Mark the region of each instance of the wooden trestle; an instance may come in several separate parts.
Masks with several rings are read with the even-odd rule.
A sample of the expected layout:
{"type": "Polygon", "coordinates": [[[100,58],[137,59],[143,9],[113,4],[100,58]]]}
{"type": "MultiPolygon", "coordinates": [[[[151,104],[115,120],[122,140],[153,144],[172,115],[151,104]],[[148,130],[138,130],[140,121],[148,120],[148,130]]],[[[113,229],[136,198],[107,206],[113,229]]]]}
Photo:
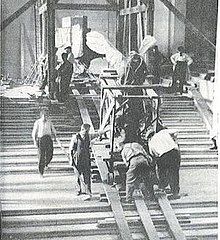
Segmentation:
{"type": "MultiPolygon", "coordinates": [[[[110,139],[99,141],[92,145],[92,149],[94,156],[102,181],[104,190],[108,201],[111,207],[117,226],[119,234],[122,240],[131,240],[132,236],[124,213],[119,194],[116,188],[109,184],[109,174],[112,174],[112,169],[108,169],[110,164],[114,167],[114,163],[111,158],[114,149],[113,145],[115,121],[114,120],[116,111],[121,107],[117,99],[117,97],[122,95],[121,89],[127,89],[135,86],[116,86],[115,81],[112,77],[111,79],[100,79],[102,87],[101,101],[100,106],[100,127],[102,130],[109,125],[111,126],[111,130],[110,139]]],[[[149,240],[159,240],[159,238],[144,199],[141,192],[136,192],[134,195],[136,207],[146,234],[149,240]]],[[[168,200],[165,194],[157,194],[158,203],[164,215],[173,236],[175,240],[182,240],[186,239],[173,210],[170,205],[168,200]]],[[[73,93],[76,97],[77,102],[80,107],[80,112],[83,122],[93,125],[82,98],[77,90],[73,89],[73,93]]],[[[149,88],[151,96],[147,95],[138,97],[146,97],[152,99],[154,102],[154,118],[157,119],[157,117],[159,106],[159,99],[154,91],[152,93],[153,86],[141,86],[142,89],[146,89],[146,95],[149,88]]]]}

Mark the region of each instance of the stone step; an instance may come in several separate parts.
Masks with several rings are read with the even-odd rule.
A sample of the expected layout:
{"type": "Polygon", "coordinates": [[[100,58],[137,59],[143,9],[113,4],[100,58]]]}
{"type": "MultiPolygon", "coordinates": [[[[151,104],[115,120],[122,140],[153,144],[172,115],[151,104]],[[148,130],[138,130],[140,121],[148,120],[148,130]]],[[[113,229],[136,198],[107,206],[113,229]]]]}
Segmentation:
{"type": "MultiPolygon", "coordinates": [[[[29,144],[27,145],[20,145],[6,146],[2,146],[2,150],[5,152],[16,152],[14,151],[22,152],[26,151],[35,150],[36,148],[33,144],[29,144]]],[[[55,150],[58,149],[60,149],[60,145],[59,147],[58,145],[55,141],[53,145],[53,146],[55,150]]],[[[64,147],[68,149],[69,145],[70,144],[62,144],[63,146],[64,147]]]]}
{"type": "Polygon", "coordinates": [[[190,135],[197,136],[203,134],[204,134],[208,135],[209,133],[209,131],[205,128],[201,128],[203,129],[199,128],[198,129],[192,128],[186,128],[170,127],[177,130],[178,136],[184,136],[188,135],[186,136],[190,135]]]}
{"type": "Polygon", "coordinates": [[[162,111],[167,110],[165,111],[179,112],[184,111],[182,112],[189,111],[195,111],[196,109],[196,107],[194,106],[167,106],[161,105],[160,110],[162,111]]]}
{"type": "Polygon", "coordinates": [[[218,158],[217,154],[204,155],[200,154],[202,155],[181,155],[181,160],[184,161],[194,162],[196,161],[200,162],[205,161],[209,161],[218,160],[218,158]]]}
{"type": "Polygon", "coordinates": [[[177,116],[170,117],[170,116],[168,117],[161,117],[161,118],[163,122],[167,122],[170,123],[168,122],[179,123],[183,123],[192,122],[193,124],[197,123],[201,123],[202,121],[202,119],[198,117],[186,117],[184,116],[180,117],[182,116],[176,117],[177,116]]]}
{"type": "Polygon", "coordinates": [[[208,141],[210,139],[209,135],[198,135],[200,134],[195,135],[191,135],[189,134],[185,135],[181,134],[177,134],[177,139],[180,140],[184,140],[186,141],[190,140],[190,142],[193,138],[194,141],[199,141],[197,140],[202,141],[208,141]]]}
{"type": "Polygon", "coordinates": [[[182,148],[184,147],[180,148],[181,152],[181,155],[209,155],[216,154],[217,156],[217,151],[208,149],[206,148],[184,148],[186,147],[182,148]]]}
{"type": "MultiPolygon", "coordinates": [[[[26,128],[26,131],[14,131],[8,132],[4,131],[1,135],[1,137],[0,142],[1,140],[3,141],[7,141],[10,136],[15,138],[15,140],[17,136],[17,139],[25,137],[29,138],[30,136],[31,138],[32,129],[34,128],[27,130],[26,128]],[[2,139],[5,137],[6,137],[6,139],[2,139]]],[[[74,133],[78,132],[79,130],[80,129],[75,127],[71,128],[71,131],[60,131],[62,128],[60,129],[56,127],[58,137],[59,136],[63,136],[65,135],[70,136],[74,133]]],[[[69,128],[67,129],[69,130],[69,128]]]]}
{"type": "MultiPolygon", "coordinates": [[[[38,152],[37,153],[37,149],[32,149],[34,150],[29,149],[28,151],[20,150],[22,151],[10,152],[0,152],[0,158],[14,157],[14,158],[18,156],[18,157],[20,156],[24,157],[25,156],[36,156],[38,152]]],[[[60,148],[56,148],[54,152],[54,155],[64,155],[64,153],[60,148]]]]}
{"type": "MultiPolygon", "coordinates": [[[[27,124],[28,125],[34,124],[34,123],[36,119],[32,119],[34,118],[30,119],[26,119],[25,122],[21,119],[4,119],[1,124],[4,126],[4,125],[7,126],[14,125],[12,126],[16,125],[18,126],[27,124]]],[[[69,116],[65,118],[50,118],[50,119],[53,123],[62,122],[74,122],[75,119],[79,119],[81,117],[75,117],[69,116]]]]}
{"type": "MultiPolygon", "coordinates": [[[[96,235],[100,235],[111,234],[116,235],[117,231],[116,224],[114,224],[114,227],[104,228],[99,228],[97,223],[88,223],[86,224],[73,224],[60,226],[30,227],[22,227],[18,229],[14,228],[7,229],[7,233],[3,231],[3,236],[5,240],[10,239],[16,237],[23,239],[42,239],[50,237],[50,238],[57,237],[63,238],[63,236],[71,236],[76,239],[78,239],[78,236],[88,236],[89,234],[90,239],[94,239],[93,236],[96,235]]],[[[196,226],[198,230],[197,234],[204,235],[203,231],[205,230],[207,235],[207,225],[209,230],[209,236],[211,235],[210,231],[213,230],[212,233],[213,235],[217,236],[217,231],[216,227],[218,221],[216,217],[215,221],[207,219],[208,220],[201,223],[197,222],[194,224],[187,224],[183,225],[185,234],[187,238],[196,236],[196,226]],[[200,228],[202,232],[200,233],[200,228]]],[[[159,234],[160,239],[169,239],[170,237],[164,225],[157,226],[158,236],[159,234]]],[[[141,225],[137,226],[131,226],[130,229],[132,233],[141,233],[141,225]]],[[[142,238],[137,238],[141,240],[144,236],[142,234],[142,238]]]]}
{"type": "Polygon", "coordinates": [[[161,109],[160,114],[161,117],[166,116],[172,116],[170,117],[175,116],[179,116],[177,117],[182,116],[200,116],[198,112],[194,111],[184,111],[180,112],[176,111],[175,112],[171,111],[167,111],[163,110],[163,112],[161,109]]]}
{"type": "Polygon", "coordinates": [[[181,107],[186,106],[186,107],[190,106],[194,106],[194,102],[193,101],[179,102],[175,102],[169,101],[171,102],[163,101],[162,100],[161,106],[166,107],[180,106],[181,107]]]}
{"type": "MultiPolygon", "coordinates": [[[[20,133],[21,137],[23,133],[23,131],[20,131],[23,129],[29,132],[33,130],[33,125],[30,126],[26,125],[28,126],[22,125],[24,126],[20,125],[22,126],[12,126],[4,127],[6,126],[1,126],[1,130],[5,131],[4,132],[4,135],[6,135],[11,132],[17,134],[15,133],[20,133]]],[[[74,131],[74,130],[79,128],[79,127],[75,125],[75,126],[72,124],[62,123],[64,124],[60,123],[56,123],[56,125],[54,122],[54,127],[57,129],[68,129],[70,131],[74,131]]]]}
{"type": "Polygon", "coordinates": [[[212,143],[210,142],[193,142],[187,141],[189,142],[184,142],[178,141],[178,143],[180,147],[180,149],[184,147],[185,148],[191,148],[189,149],[199,148],[197,147],[202,148],[208,150],[209,150],[209,149],[212,145],[212,143]]]}
{"type": "Polygon", "coordinates": [[[180,169],[182,170],[183,169],[189,170],[190,169],[199,169],[197,170],[206,169],[218,169],[218,160],[210,160],[208,161],[193,161],[195,162],[189,161],[181,161],[180,169]]]}
{"type": "Polygon", "coordinates": [[[201,122],[197,123],[199,122],[194,122],[190,124],[190,122],[177,122],[167,121],[163,120],[163,122],[166,126],[170,128],[174,128],[175,126],[175,128],[179,127],[180,129],[185,128],[187,131],[188,126],[190,128],[188,129],[196,128],[194,129],[203,128],[205,127],[205,123],[201,122]]]}
{"type": "MultiPolygon", "coordinates": [[[[4,139],[0,138],[0,142],[3,147],[7,146],[9,146],[7,147],[12,146],[16,144],[20,145],[22,144],[26,145],[29,144],[33,144],[33,140],[32,140],[31,136],[26,138],[19,137],[15,139],[14,139],[12,135],[11,139],[8,139],[8,136],[7,139],[4,139]]],[[[69,136],[65,134],[64,135],[60,135],[59,133],[58,137],[61,139],[62,137],[62,143],[67,144],[69,144],[71,139],[72,134],[70,133],[69,132],[69,136]]]]}

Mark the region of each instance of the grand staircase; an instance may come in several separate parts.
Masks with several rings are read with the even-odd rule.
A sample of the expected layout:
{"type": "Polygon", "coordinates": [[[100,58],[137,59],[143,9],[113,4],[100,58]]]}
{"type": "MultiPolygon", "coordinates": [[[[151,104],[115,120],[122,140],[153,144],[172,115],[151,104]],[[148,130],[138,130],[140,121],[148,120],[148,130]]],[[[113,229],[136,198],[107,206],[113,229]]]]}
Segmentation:
{"type": "Polygon", "coordinates": [[[209,149],[211,147],[212,143],[210,139],[209,132],[206,125],[203,121],[202,117],[195,106],[193,98],[188,97],[184,96],[178,96],[164,95],[162,98],[162,102],[160,114],[162,120],[165,125],[169,128],[175,129],[178,134],[178,142],[181,150],[182,166],[189,166],[201,168],[212,167],[217,168],[217,157],[218,159],[217,152],[209,149]]]}
{"type": "MultiPolygon", "coordinates": [[[[39,110],[45,103],[24,99],[11,99],[1,98],[1,137],[0,168],[1,176],[0,187],[1,191],[2,239],[6,240],[11,239],[21,240],[26,239],[38,239],[51,240],[66,239],[87,240],[91,239],[100,240],[118,240],[118,234],[111,209],[105,198],[101,198],[105,201],[100,201],[100,193],[103,193],[102,185],[96,179],[96,166],[93,167],[93,182],[92,186],[93,196],[91,202],[83,201],[83,197],[76,196],[76,188],[74,174],[68,163],[68,160],[58,145],[54,142],[54,157],[43,179],[39,177],[37,169],[37,152],[32,143],[31,134],[34,122],[39,117],[39,110]]],[[[209,150],[210,144],[208,131],[191,98],[163,95],[163,101],[160,114],[163,121],[168,127],[177,129],[182,158],[181,169],[181,192],[187,192],[189,196],[183,197],[179,200],[170,202],[188,239],[217,239],[217,188],[217,152],[209,150]]],[[[76,100],[71,96],[71,103],[64,104],[49,104],[50,115],[62,144],[67,149],[72,133],[79,131],[80,126],[82,122],[76,100]]],[[[138,214],[134,206],[123,205],[125,217],[129,220],[133,239],[145,239],[138,214]]],[[[164,218],[155,203],[150,203],[149,209],[155,225],[161,239],[171,239],[168,233],[164,218]]],[[[98,126],[98,120],[92,101],[88,98],[85,102],[96,126],[98,126]]]]}

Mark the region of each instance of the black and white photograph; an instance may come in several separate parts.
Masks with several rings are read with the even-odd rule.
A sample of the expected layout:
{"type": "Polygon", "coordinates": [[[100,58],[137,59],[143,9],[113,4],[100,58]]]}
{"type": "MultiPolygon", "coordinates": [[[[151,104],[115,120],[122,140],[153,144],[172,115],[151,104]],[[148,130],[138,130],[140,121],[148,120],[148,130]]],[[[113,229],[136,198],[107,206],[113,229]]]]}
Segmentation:
{"type": "Polygon", "coordinates": [[[220,21],[219,0],[0,0],[1,23],[0,40],[1,44],[0,51],[0,239],[7,240],[217,240],[219,227],[218,204],[220,197],[218,189],[219,172],[218,168],[220,137],[220,21]]]}

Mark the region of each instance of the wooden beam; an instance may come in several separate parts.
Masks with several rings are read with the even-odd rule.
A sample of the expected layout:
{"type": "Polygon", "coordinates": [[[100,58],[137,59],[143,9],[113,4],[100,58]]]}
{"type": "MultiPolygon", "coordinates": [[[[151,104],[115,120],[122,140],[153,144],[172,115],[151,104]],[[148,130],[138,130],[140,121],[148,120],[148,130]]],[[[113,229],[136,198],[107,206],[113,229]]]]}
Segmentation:
{"type": "MultiPolygon", "coordinates": [[[[130,53],[131,49],[131,30],[132,32],[131,23],[131,14],[129,14],[128,17],[128,24],[129,22],[128,27],[128,55],[130,53]]],[[[128,0],[129,4],[129,9],[131,9],[131,0],[128,0]]]]}
{"type": "Polygon", "coordinates": [[[120,12],[120,16],[123,16],[131,14],[135,14],[143,12],[147,11],[146,10],[146,6],[144,5],[139,5],[129,8],[121,9],[120,12]]]}
{"type": "MultiPolygon", "coordinates": [[[[121,16],[119,11],[117,11],[116,14],[117,21],[116,38],[116,48],[121,52],[123,52],[123,34],[124,28],[123,24],[124,20],[124,16],[121,16]]],[[[123,8],[123,0],[119,0],[119,7],[120,9],[123,8]]]]}
{"type": "Polygon", "coordinates": [[[154,24],[154,0],[148,0],[148,4],[147,17],[147,35],[149,35],[153,36],[154,24]]]}
{"type": "Polygon", "coordinates": [[[97,143],[92,146],[92,147],[97,165],[99,170],[105,192],[112,209],[116,223],[117,223],[118,231],[122,240],[132,240],[132,238],[128,224],[126,220],[122,206],[120,200],[117,190],[111,186],[107,184],[106,185],[108,170],[106,164],[103,160],[103,152],[107,152],[106,147],[97,143]]]}
{"type": "Polygon", "coordinates": [[[36,0],[29,0],[29,1],[25,3],[25,4],[12,14],[6,19],[1,23],[1,31],[3,30],[10,24],[26,11],[31,7],[38,1],[36,0]]]}
{"type": "Polygon", "coordinates": [[[119,10],[117,6],[117,5],[98,4],[82,4],[64,3],[60,3],[55,6],[56,10],[80,10],[97,11],[115,11],[119,10]]]}
{"type": "Polygon", "coordinates": [[[158,193],[156,196],[158,200],[158,202],[166,220],[171,231],[171,233],[174,239],[177,240],[186,240],[186,238],[184,234],[182,229],[181,228],[177,218],[167,198],[165,193],[158,193]]]}
{"type": "MultiPolygon", "coordinates": [[[[179,20],[184,23],[186,27],[190,30],[198,37],[204,40],[204,42],[206,42],[210,49],[214,52],[216,51],[216,48],[214,44],[198,29],[178,10],[172,3],[167,0],[159,0],[179,19],[179,20]]],[[[148,0],[142,0],[144,3],[148,0]]]]}
{"type": "Polygon", "coordinates": [[[93,132],[95,131],[94,128],[93,124],[91,119],[87,108],[83,99],[80,95],[80,94],[77,89],[72,89],[73,94],[78,96],[76,98],[80,113],[81,119],[82,117],[82,122],[85,123],[89,124],[90,126],[91,131],[93,132]]]}
{"type": "Polygon", "coordinates": [[[55,87],[55,79],[54,75],[55,63],[55,53],[54,55],[55,47],[55,11],[54,9],[55,5],[55,1],[53,0],[48,0],[46,1],[47,5],[47,19],[46,23],[47,29],[46,33],[47,35],[47,44],[48,64],[48,79],[49,83],[48,84],[49,88],[49,92],[51,99],[54,99],[55,87]]]}
{"type": "MultiPolygon", "coordinates": [[[[130,41],[131,41],[130,45],[130,49],[134,51],[138,52],[138,48],[137,39],[138,31],[137,18],[137,14],[131,14],[130,17],[131,20],[130,25],[130,33],[131,37],[130,41]]],[[[131,0],[131,8],[136,6],[137,4],[137,0],[133,0],[132,2],[131,0]]]]}
{"type": "Polygon", "coordinates": [[[136,208],[141,220],[144,227],[144,228],[149,240],[158,240],[160,239],[158,235],[155,227],[152,220],[148,209],[145,203],[144,198],[141,192],[137,190],[135,190],[133,195],[134,197],[136,208]]]}

